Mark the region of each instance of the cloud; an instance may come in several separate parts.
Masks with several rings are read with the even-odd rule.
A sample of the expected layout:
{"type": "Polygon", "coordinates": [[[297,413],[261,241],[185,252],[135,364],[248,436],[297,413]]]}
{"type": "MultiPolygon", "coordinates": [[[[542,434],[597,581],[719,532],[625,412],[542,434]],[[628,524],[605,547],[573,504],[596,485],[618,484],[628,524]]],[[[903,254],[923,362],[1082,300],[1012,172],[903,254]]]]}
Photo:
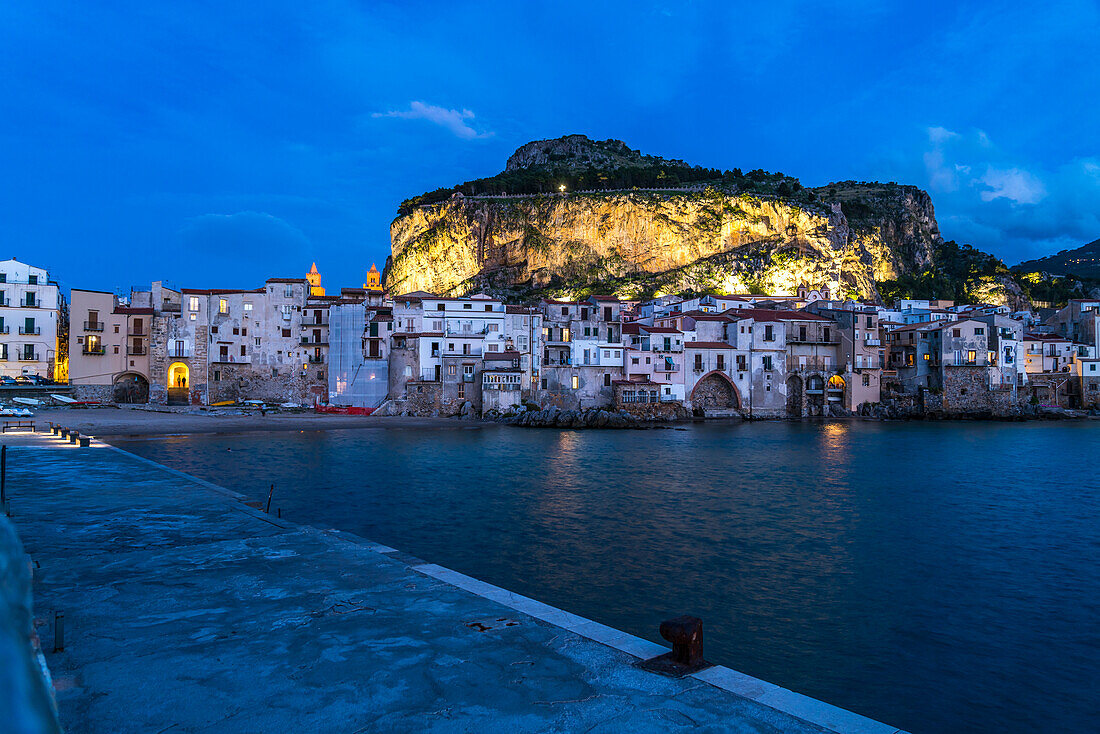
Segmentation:
{"type": "Polygon", "coordinates": [[[1027,171],[1015,168],[1005,170],[989,167],[979,182],[988,188],[980,192],[980,198],[984,201],[989,202],[998,198],[1005,198],[1017,204],[1036,204],[1047,196],[1046,186],[1033,174],[1027,171]]]}
{"type": "Polygon", "coordinates": [[[443,108],[439,106],[426,104],[420,101],[412,101],[408,110],[396,110],[385,112],[377,112],[372,114],[372,118],[385,118],[418,119],[425,120],[445,128],[459,138],[466,139],[486,138],[492,136],[492,132],[479,133],[468,122],[475,118],[474,113],[468,109],[459,110],[443,108]]]}
{"type": "Polygon", "coordinates": [[[925,147],[922,157],[926,186],[934,195],[941,231],[945,238],[969,243],[1002,257],[1009,264],[1075,247],[1100,237],[1100,158],[1076,158],[1058,165],[1044,165],[997,146],[983,130],[955,131],[942,126],[924,128],[925,147]]]}

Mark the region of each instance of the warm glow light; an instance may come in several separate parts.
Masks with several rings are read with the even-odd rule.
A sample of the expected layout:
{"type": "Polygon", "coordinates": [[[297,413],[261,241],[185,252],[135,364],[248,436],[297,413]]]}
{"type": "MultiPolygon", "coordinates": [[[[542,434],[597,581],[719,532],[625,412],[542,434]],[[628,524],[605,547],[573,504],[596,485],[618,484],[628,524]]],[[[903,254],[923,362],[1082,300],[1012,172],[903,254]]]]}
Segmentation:
{"type": "Polygon", "coordinates": [[[559,191],[563,193],[565,192],[566,188],[565,184],[561,184],[559,187],[559,191]]]}

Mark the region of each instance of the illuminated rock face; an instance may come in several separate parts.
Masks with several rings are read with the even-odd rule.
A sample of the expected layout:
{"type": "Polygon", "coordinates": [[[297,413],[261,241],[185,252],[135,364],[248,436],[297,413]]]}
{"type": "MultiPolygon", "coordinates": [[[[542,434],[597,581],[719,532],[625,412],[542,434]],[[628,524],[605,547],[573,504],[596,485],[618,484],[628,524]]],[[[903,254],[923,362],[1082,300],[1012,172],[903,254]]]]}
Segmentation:
{"type": "Polygon", "coordinates": [[[521,294],[540,292],[564,294],[592,291],[630,297],[686,291],[794,293],[799,283],[838,287],[841,294],[876,297],[875,281],[921,270],[931,262],[939,233],[929,196],[915,187],[835,184],[818,192],[823,201],[809,205],[708,190],[678,193],[617,192],[499,198],[454,196],[445,202],[415,208],[391,223],[391,257],[385,272],[386,287],[394,295],[417,290],[454,295],[480,290],[521,294]],[[844,212],[854,212],[851,222],[844,212]]]}

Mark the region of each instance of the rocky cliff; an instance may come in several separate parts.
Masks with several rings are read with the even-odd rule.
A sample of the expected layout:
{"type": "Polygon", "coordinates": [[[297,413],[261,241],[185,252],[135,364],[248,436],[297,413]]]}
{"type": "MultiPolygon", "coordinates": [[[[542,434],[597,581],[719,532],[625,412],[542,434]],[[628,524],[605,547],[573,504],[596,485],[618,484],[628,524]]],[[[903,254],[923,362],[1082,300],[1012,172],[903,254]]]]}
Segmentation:
{"type": "MultiPolygon", "coordinates": [[[[540,294],[573,295],[596,292],[635,297],[691,291],[793,293],[799,283],[829,285],[843,293],[865,297],[878,296],[876,283],[929,269],[941,240],[930,197],[912,186],[843,182],[808,191],[781,174],[751,173],[747,178],[735,170],[716,181],[660,190],[597,190],[505,196],[463,195],[460,189],[442,201],[409,207],[391,223],[392,255],[385,272],[386,287],[395,294],[417,290],[454,295],[483,290],[518,297],[540,294]]],[[[604,171],[630,164],[633,170],[682,170],[686,163],[642,156],[617,141],[587,142],[570,137],[556,141],[538,141],[519,148],[509,161],[510,176],[524,167],[604,171]]]]}

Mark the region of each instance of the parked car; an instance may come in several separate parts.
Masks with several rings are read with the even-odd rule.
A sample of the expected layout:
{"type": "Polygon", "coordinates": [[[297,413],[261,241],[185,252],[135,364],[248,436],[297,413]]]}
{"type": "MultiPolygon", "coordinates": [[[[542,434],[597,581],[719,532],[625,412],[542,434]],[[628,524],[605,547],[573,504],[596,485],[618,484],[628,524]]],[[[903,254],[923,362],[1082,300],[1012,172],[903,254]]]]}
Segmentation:
{"type": "Polygon", "coordinates": [[[9,376],[0,376],[0,386],[12,386],[17,384],[16,379],[9,376]]]}
{"type": "Polygon", "coordinates": [[[14,380],[16,384],[23,385],[46,385],[51,384],[50,380],[37,374],[32,375],[19,375],[14,380]]]}

